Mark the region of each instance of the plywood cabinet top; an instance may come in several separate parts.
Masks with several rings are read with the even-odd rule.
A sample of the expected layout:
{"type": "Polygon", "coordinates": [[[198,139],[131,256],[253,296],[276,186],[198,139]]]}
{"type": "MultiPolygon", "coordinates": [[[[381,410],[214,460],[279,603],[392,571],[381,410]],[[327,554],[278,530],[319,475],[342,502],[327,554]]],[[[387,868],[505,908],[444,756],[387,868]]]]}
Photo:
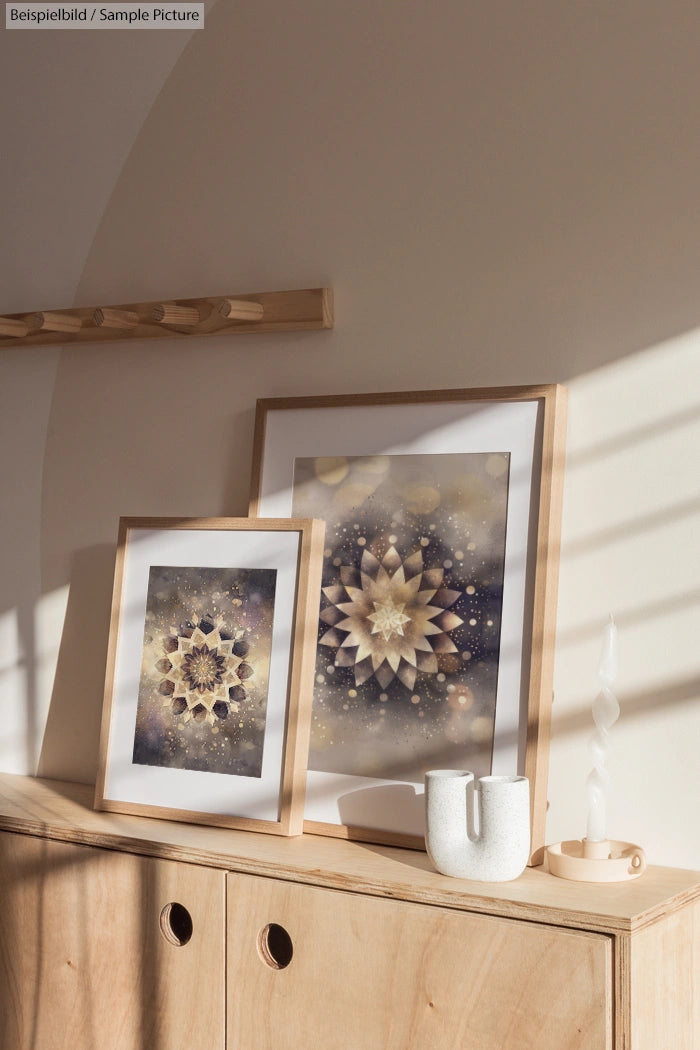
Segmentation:
{"type": "Polygon", "coordinates": [[[700,872],[651,866],[640,879],[629,883],[591,885],[554,878],[543,868],[528,869],[517,881],[500,884],[476,883],[435,874],[426,853],[309,835],[287,838],[94,811],[91,786],[0,773],[0,829],[54,839],[344,890],[488,914],[611,933],[637,931],[700,897],[700,872]]]}

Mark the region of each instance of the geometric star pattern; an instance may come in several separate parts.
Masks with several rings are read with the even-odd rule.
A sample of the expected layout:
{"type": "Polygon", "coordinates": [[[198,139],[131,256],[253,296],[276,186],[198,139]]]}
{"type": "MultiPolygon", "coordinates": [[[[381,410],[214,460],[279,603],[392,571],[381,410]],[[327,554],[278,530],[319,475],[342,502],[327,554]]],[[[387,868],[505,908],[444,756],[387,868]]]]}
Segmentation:
{"type": "Polygon", "coordinates": [[[458,652],[448,633],[464,621],[448,610],[462,593],[443,586],[443,568],[424,568],[422,551],[418,550],[402,560],[395,547],[390,546],[380,561],[366,548],[359,568],[346,565],[339,568],[340,582],[324,588],[323,593],[331,604],[321,611],[320,618],[329,628],[320,639],[320,643],[336,650],[334,666],[353,668],[355,685],[361,685],[373,676],[384,690],[396,677],[412,691],[418,673],[433,674],[438,672],[437,654],[458,652]]]}
{"type": "Polygon", "coordinates": [[[164,698],[163,703],[170,706],[174,714],[182,716],[182,721],[186,723],[192,719],[214,725],[219,720],[226,719],[230,712],[238,712],[241,702],[247,697],[243,683],[253,675],[254,670],[244,659],[248,652],[248,644],[241,638],[235,639],[221,622],[215,623],[208,619],[195,617],[190,624],[164,639],[163,648],[165,654],[154,666],[163,676],[158,690],[164,698]]]}

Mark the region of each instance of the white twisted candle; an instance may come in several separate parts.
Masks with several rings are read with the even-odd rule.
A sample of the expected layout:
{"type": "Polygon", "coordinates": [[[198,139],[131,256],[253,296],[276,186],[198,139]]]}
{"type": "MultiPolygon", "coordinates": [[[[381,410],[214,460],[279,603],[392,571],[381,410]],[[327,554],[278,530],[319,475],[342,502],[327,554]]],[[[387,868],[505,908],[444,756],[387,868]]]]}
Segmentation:
{"type": "Polygon", "coordinates": [[[593,719],[596,727],[590,742],[590,750],[593,766],[587,778],[588,813],[587,836],[588,842],[600,842],[606,840],[606,804],[610,778],[606,768],[609,730],[619,717],[620,707],[612,688],[617,676],[617,629],[611,615],[605,631],[598,673],[600,690],[592,706],[593,719]]]}

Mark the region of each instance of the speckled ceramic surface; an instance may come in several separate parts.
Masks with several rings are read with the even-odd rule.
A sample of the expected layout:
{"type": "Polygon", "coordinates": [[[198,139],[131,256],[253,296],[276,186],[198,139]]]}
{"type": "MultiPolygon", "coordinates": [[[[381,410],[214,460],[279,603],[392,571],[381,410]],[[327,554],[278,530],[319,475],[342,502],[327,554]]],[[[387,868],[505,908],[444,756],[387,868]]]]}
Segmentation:
{"type": "Polygon", "coordinates": [[[438,871],[449,876],[482,881],[507,881],[517,878],[527,866],[530,848],[529,781],[521,776],[489,776],[480,778],[476,792],[474,773],[458,770],[431,770],[425,775],[426,821],[426,843],[428,855],[438,871]]]}

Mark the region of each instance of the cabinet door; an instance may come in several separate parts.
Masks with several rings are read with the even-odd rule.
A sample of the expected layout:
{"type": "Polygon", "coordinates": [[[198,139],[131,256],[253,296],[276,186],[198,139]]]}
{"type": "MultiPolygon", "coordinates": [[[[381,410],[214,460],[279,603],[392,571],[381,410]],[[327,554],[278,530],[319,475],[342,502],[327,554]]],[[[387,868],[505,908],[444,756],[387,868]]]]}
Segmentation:
{"type": "Polygon", "coordinates": [[[219,871],[88,847],[48,841],[5,832],[0,835],[0,1046],[5,1050],[220,1050],[224,1045],[224,920],[225,874],[219,871]]]}
{"type": "Polygon", "coordinates": [[[248,876],[228,876],[228,1049],[235,1050],[535,1050],[612,1050],[612,943],[606,935],[580,932],[248,876]]]}

